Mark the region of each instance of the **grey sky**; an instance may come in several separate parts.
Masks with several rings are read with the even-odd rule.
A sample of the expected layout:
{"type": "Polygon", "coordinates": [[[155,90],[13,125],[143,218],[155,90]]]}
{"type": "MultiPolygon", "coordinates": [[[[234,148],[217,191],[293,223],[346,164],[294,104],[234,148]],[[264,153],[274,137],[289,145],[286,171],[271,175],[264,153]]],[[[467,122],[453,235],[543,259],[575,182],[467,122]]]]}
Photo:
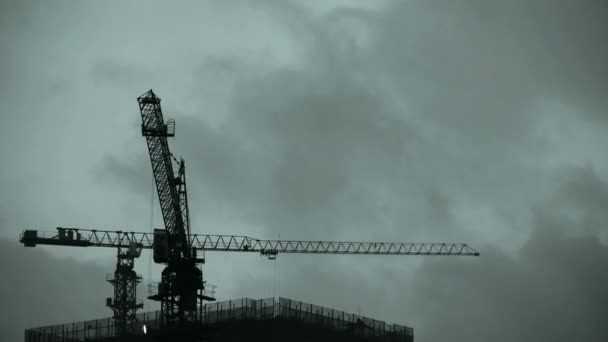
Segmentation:
{"type": "MultiPolygon", "coordinates": [[[[170,142],[174,152],[186,160],[193,228],[196,233],[233,233],[269,238],[468,242],[482,252],[481,258],[388,258],[284,256],[275,264],[249,255],[208,254],[207,280],[218,285],[219,299],[281,295],[414,326],[417,341],[456,340],[606,340],[600,317],[606,317],[608,277],[604,276],[608,251],[606,163],[602,148],[607,142],[605,39],[607,6],[603,1],[544,0],[528,1],[383,1],[296,2],[256,1],[155,3],[119,2],[2,2],[0,14],[0,43],[5,47],[0,65],[2,120],[0,127],[0,154],[5,162],[0,170],[0,237],[5,238],[9,257],[26,269],[43,252],[13,247],[21,229],[69,226],[146,231],[151,229],[151,173],[144,140],[140,135],[136,97],[152,87],[161,98],[165,117],[177,119],[176,138],[170,142]]],[[[97,273],[98,308],[83,308],[81,315],[103,314],[103,297],[111,295],[103,273],[112,271],[114,251],[44,248],[49,264],[38,276],[41,283],[54,273],[52,261],[57,257],[57,273],[67,269],[61,259],[69,255],[89,264],[71,267],[93,279],[97,273]]],[[[41,315],[32,323],[16,317],[12,328],[74,319],[63,314],[41,315]]],[[[67,300],[61,285],[43,287],[49,297],[45,307],[58,307],[67,300]]],[[[149,258],[146,254],[136,266],[148,281],[149,258]]],[[[162,224],[154,197],[152,226],[162,224]]],[[[0,294],[16,307],[23,303],[4,290],[0,294]]]]}

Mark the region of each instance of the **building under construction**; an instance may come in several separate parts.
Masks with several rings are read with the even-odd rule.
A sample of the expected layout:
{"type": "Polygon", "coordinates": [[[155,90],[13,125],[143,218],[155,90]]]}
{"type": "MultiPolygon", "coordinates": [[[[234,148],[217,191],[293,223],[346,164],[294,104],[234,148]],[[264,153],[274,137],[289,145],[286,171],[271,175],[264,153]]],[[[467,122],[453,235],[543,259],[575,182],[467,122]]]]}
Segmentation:
{"type": "Polygon", "coordinates": [[[413,341],[413,328],[391,324],[365,317],[323,307],[283,298],[273,298],[254,300],[246,298],[237,300],[209,303],[201,307],[202,313],[197,321],[178,329],[163,328],[160,311],[136,314],[136,323],[123,333],[111,318],[35,328],[25,331],[25,342],[61,342],[84,341],[142,341],[173,340],[177,337],[184,339],[200,341],[242,341],[247,340],[280,341],[395,341],[408,342],[413,341]]]}
{"type": "Polygon", "coordinates": [[[175,120],[164,121],[159,97],[151,90],[137,98],[142,121],[141,132],[146,141],[164,224],[164,228],[145,233],[74,228],[57,228],[57,233],[26,229],[19,239],[25,246],[48,245],[114,248],[117,252],[116,270],[109,281],[114,288],[114,297],[106,299],[106,304],[114,313],[109,319],[66,324],[26,330],[25,341],[73,341],[96,340],[102,341],[173,340],[215,340],[232,341],[250,339],[305,341],[313,339],[321,341],[364,340],[413,341],[413,329],[402,326],[391,325],[368,318],[282,298],[258,300],[245,299],[218,303],[206,289],[201,265],[205,263],[204,252],[225,252],[258,253],[272,260],[282,253],[312,254],[462,256],[479,256],[478,252],[465,243],[418,243],[266,240],[234,235],[208,235],[191,233],[184,159],[177,160],[170,151],[167,138],[175,136],[175,120]],[[142,314],[136,312],[144,306],[136,297],[136,289],[142,278],[135,273],[134,260],[139,257],[143,248],[152,250],[154,262],[165,265],[155,293],[147,298],[160,302],[161,311],[142,314]]]}

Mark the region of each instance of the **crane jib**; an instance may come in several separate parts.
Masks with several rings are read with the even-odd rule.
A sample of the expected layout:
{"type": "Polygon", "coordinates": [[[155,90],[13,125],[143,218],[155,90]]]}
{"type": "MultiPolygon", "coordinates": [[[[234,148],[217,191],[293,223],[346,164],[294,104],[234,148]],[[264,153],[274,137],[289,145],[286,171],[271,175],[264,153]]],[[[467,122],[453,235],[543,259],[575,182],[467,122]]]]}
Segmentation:
{"type": "MultiPolygon", "coordinates": [[[[432,243],[376,242],[331,241],[264,240],[246,236],[228,235],[206,235],[192,234],[191,239],[191,245],[194,250],[209,252],[252,252],[271,257],[281,254],[338,254],[361,255],[395,255],[424,256],[428,255],[459,256],[479,256],[479,252],[468,245],[463,243],[432,243]]],[[[159,258],[166,254],[167,242],[163,242],[167,235],[164,229],[156,229],[153,233],[91,230],[75,228],[58,228],[59,233],[27,230],[22,233],[20,241],[26,246],[32,247],[37,244],[90,247],[128,247],[136,243],[141,249],[153,249],[153,253],[160,253],[159,258]]]]}
{"type": "Polygon", "coordinates": [[[191,257],[191,248],[189,244],[189,224],[187,204],[187,195],[185,189],[185,167],[182,159],[180,163],[178,175],[176,178],[173,168],[172,157],[166,137],[174,136],[175,125],[174,121],[164,122],[159,98],[151,90],[138,97],[138,101],[142,119],[142,134],[146,140],[163,219],[167,235],[162,241],[167,243],[167,258],[160,258],[160,253],[154,262],[167,262],[172,258],[177,260],[183,256],[187,258],[191,257]]]}

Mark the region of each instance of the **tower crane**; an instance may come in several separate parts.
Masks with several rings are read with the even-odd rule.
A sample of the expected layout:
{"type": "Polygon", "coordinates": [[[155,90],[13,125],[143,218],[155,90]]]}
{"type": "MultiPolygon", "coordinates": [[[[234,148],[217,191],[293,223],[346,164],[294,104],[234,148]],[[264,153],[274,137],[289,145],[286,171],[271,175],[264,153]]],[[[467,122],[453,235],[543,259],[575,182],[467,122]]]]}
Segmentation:
{"type": "MultiPolygon", "coordinates": [[[[271,259],[276,259],[277,254],[335,254],[368,255],[451,256],[479,256],[479,252],[465,243],[414,243],[392,242],[362,242],[299,240],[267,240],[239,235],[218,235],[192,234],[189,243],[194,250],[212,252],[241,252],[258,253],[271,259]]],[[[154,248],[154,234],[143,232],[95,230],[88,229],[57,227],[58,233],[32,230],[25,230],[20,236],[20,242],[27,247],[34,247],[38,245],[54,245],[80,247],[135,248],[139,251],[154,248]]]]}
{"type": "Polygon", "coordinates": [[[229,235],[201,235],[191,234],[189,218],[184,159],[178,160],[171,154],[167,139],[175,136],[175,120],[164,121],[159,97],[150,90],[137,98],[142,120],[141,131],[146,140],[165,229],[155,229],[153,233],[144,233],[57,227],[57,233],[26,230],[20,235],[20,241],[27,247],[33,247],[38,244],[83,247],[108,247],[117,249],[117,264],[113,279],[108,280],[114,285],[114,298],[108,298],[107,305],[112,308],[119,332],[126,333],[129,325],[134,322],[136,310],[143,306],[135,300],[136,286],[142,279],[134,271],[134,259],[139,257],[142,249],[152,249],[154,262],[166,265],[162,272],[157,293],[147,298],[161,302],[161,321],[168,326],[184,325],[197,319],[197,310],[204,300],[213,301],[212,297],[206,295],[202,271],[199,267],[205,260],[197,256],[197,252],[213,251],[258,253],[274,260],[279,253],[374,255],[424,255],[447,256],[480,256],[478,252],[465,243],[417,243],[263,240],[245,236],[229,235]],[[178,172],[174,172],[174,161],[178,172]]]}
{"type": "MultiPolygon", "coordinates": [[[[139,257],[142,249],[154,249],[154,234],[150,233],[57,227],[57,233],[33,230],[25,230],[20,236],[20,242],[27,247],[34,247],[38,245],[48,245],[82,247],[97,247],[116,248],[118,252],[118,259],[114,278],[110,280],[114,288],[114,298],[108,298],[107,305],[112,308],[118,331],[126,331],[135,321],[136,310],[142,307],[136,298],[136,286],[142,279],[134,273],[134,259],[139,257]]],[[[267,240],[235,235],[212,235],[192,234],[189,243],[195,251],[210,252],[227,252],[258,253],[272,260],[279,254],[320,254],[430,256],[478,256],[480,253],[465,243],[419,243],[373,242],[317,241],[267,240]]],[[[216,300],[203,293],[201,298],[208,301],[216,300]]]]}

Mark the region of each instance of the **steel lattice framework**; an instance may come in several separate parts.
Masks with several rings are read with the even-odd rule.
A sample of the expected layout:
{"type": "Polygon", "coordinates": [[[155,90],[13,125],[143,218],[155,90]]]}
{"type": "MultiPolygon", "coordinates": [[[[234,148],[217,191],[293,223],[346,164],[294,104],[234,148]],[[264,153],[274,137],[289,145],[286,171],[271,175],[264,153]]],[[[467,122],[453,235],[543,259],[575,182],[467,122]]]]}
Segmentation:
{"type": "Polygon", "coordinates": [[[175,123],[171,120],[165,124],[160,104],[160,99],[150,90],[137,98],[139,105],[142,121],[141,132],[146,139],[163,219],[170,240],[178,240],[173,244],[169,244],[169,252],[172,258],[190,257],[190,251],[188,247],[189,223],[185,182],[185,169],[184,160],[180,161],[178,178],[175,177],[173,169],[172,158],[167,139],[175,134],[175,123]]]}
{"type": "MultiPolygon", "coordinates": [[[[108,300],[107,305],[113,310],[117,328],[126,332],[134,323],[136,311],[143,306],[136,298],[136,288],[141,279],[134,271],[134,258],[138,257],[142,249],[154,249],[154,237],[153,233],[68,228],[58,227],[56,232],[46,232],[34,230],[25,230],[20,237],[20,242],[29,247],[40,245],[51,245],[81,247],[98,247],[117,248],[118,252],[117,264],[113,279],[108,279],[114,287],[114,302],[108,300]]],[[[308,241],[282,240],[263,240],[245,236],[231,235],[199,235],[193,234],[189,244],[193,249],[205,252],[241,252],[258,253],[274,260],[278,254],[335,254],[360,255],[461,256],[479,256],[478,251],[463,243],[413,243],[377,242],[308,241]]],[[[214,299],[203,295],[208,300],[214,299]]],[[[168,314],[161,309],[164,315],[168,314]]]]}
{"type": "MultiPolygon", "coordinates": [[[[274,240],[264,240],[245,236],[229,235],[203,235],[193,234],[191,238],[191,246],[197,250],[209,252],[247,252],[258,253],[271,257],[281,253],[288,254],[338,254],[361,255],[395,255],[426,256],[430,255],[445,256],[478,256],[480,253],[465,243],[415,243],[318,241],[274,240]]],[[[74,228],[57,228],[68,232],[72,230],[73,234],[59,234],[52,232],[43,232],[28,230],[22,233],[20,241],[25,244],[33,246],[37,244],[52,245],[64,245],[86,247],[103,247],[124,248],[135,245],[144,249],[153,249],[153,233],[94,230],[74,228]]]]}
{"type": "Polygon", "coordinates": [[[353,242],[331,241],[308,241],[286,240],[262,240],[244,236],[218,235],[193,235],[192,246],[198,249],[206,251],[223,251],[256,252],[270,256],[280,253],[303,254],[341,254],[364,255],[454,255],[471,256],[478,255],[478,252],[466,244],[462,243],[408,243],[386,242],[353,242]]]}
{"type": "Polygon", "coordinates": [[[178,174],[174,175],[172,159],[176,160],[170,152],[167,138],[175,135],[175,123],[171,120],[165,124],[160,104],[160,98],[155,95],[154,91],[150,90],[137,98],[142,120],[141,132],[146,139],[149,154],[165,227],[164,233],[167,245],[155,249],[154,258],[156,263],[166,263],[167,267],[163,270],[157,294],[148,298],[161,302],[162,317],[168,325],[185,322],[189,317],[196,316],[197,312],[197,299],[202,298],[204,286],[202,272],[197,266],[197,260],[190,245],[190,233],[185,175],[185,164],[183,159],[179,161],[178,174]]]}
{"type": "Polygon", "coordinates": [[[140,256],[141,249],[138,244],[131,244],[128,246],[120,246],[117,248],[118,252],[116,269],[112,278],[107,280],[113,285],[114,293],[113,302],[111,297],[107,299],[106,305],[111,308],[114,314],[112,318],[116,321],[117,332],[119,335],[124,334],[132,329],[132,325],[136,318],[137,310],[143,308],[143,302],[138,301],[136,295],[136,289],[138,284],[142,281],[142,277],[136,274],[134,270],[134,259],[140,256]]]}

